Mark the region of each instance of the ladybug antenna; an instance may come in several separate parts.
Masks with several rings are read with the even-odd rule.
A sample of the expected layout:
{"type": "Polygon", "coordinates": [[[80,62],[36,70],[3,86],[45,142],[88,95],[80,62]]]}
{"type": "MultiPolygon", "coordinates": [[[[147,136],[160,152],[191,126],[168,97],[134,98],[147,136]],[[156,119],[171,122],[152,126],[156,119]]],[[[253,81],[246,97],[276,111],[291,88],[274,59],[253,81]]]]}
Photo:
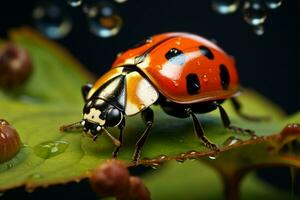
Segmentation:
{"type": "Polygon", "coordinates": [[[120,141],[113,136],[108,132],[108,130],[103,127],[104,132],[105,132],[110,139],[111,139],[115,146],[119,147],[121,145],[120,141]]]}
{"type": "Polygon", "coordinates": [[[80,122],[76,122],[71,124],[61,126],[59,129],[61,132],[74,132],[81,131],[83,130],[83,126],[82,121],[78,121],[80,122]]]}

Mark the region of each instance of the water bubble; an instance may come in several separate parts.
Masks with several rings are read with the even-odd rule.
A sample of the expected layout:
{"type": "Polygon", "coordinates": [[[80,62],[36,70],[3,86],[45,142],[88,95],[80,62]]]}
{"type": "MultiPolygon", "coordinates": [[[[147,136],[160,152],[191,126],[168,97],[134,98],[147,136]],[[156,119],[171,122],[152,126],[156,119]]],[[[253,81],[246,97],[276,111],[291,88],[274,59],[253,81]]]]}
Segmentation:
{"type": "Polygon", "coordinates": [[[23,148],[30,147],[28,144],[24,143],[22,143],[22,146],[23,148]]]}
{"type": "Polygon", "coordinates": [[[215,155],[211,155],[207,157],[210,159],[213,160],[217,159],[216,158],[216,156],[215,155]]]}
{"type": "Polygon", "coordinates": [[[9,169],[13,167],[14,165],[12,163],[8,163],[10,164],[7,164],[7,169],[9,169]]]}
{"type": "Polygon", "coordinates": [[[153,169],[157,169],[158,168],[160,164],[158,163],[151,163],[150,167],[153,169]]]}
{"type": "Polygon", "coordinates": [[[58,155],[64,152],[67,148],[69,144],[65,141],[56,141],[54,142],[50,141],[48,142],[44,142],[39,144],[34,147],[34,153],[38,156],[42,158],[47,159],[58,155]]]}
{"type": "Polygon", "coordinates": [[[244,2],[243,9],[244,15],[244,19],[247,23],[251,25],[256,26],[260,25],[264,23],[267,17],[266,12],[264,5],[261,0],[252,0],[250,1],[248,0],[244,2]]]}
{"type": "Polygon", "coordinates": [[[161,162],[165,161],[168,157],[165,155],[159,155],[156,159],[161,162]]]}
{"type": "Polygon", "coordinates": [[[276,9],[282,5],[282,0],[265,0],[266,7],[269,9],[276,9]]]}
{"type": "Polygon", "coordinates": [[[119,3],[123,3],[127,1],[128,0],[115,0],[115,2],[119,3]]]}
{"type": "Polygon", "coordinates": [[[213,0],[212,2],[212,6],[213,10],[221,14],[228,14],[232,13],[236,11],[239,5],[239,0],[213,0]]]}
{"type": "Polygon", "coordinates": [[[253,29],[255,34],[260,36],[261,35],[265,34],[264,33],[264,26],[260,25],[256,26],[254,26],[253,29]]]}
{"type": "Polygon", "coordinates": [[[225,146],[229,146],[233,145],[242,141],[242,140],[235,136],[230,136],[230,137],[226,139],[226,141],[222,144],[225,146]]]}
{"type": "Polygon", "coordinates": [[[38,179],[42,178],[42,175],[37,173],[36,173],[29,175],[28,178],[31,179],[38,179]]]}
{"type": "Polygon", "coordinates": [[[189,160],[195,160],[198,153],[197,151],[192,151],[194,150],[186,152],[186,154],[189,160]]]}
{"type": "Polygon", "coordinates": [[[186,161],[186,159],[184,158],[178,158],[174,159],[179,163],[182,163],[186,161]]]}
{"type": "Polygon", "coordinates": [[[115,35],[118,34],[122,26],[122,19],[118,14],[116,10],[110,2],[104,1],[100,1],[102,2],[98,2],[91,4],[85,6],[84,9],[86,16],[89,28],[92,33],[98,36],[103,38],[107,38],[115,35]]]}
{"type": "Polygon", "coordinates": [[[182,162],[186,161],[187,157],[186,159],[186,154],[184,153],[182,153],[178,156],[177,157],[175,160],[180,163],[184,163],[182,162]]]}
{"type": "Polygon", "coordinates": [[[202,80],[206,83],[208,83],[208,76],[207,75],[203,75],[202,80]]]}
{"type": "Polygon", "coordinates": [[[33,17],[35,21],[34,22],[37,28],[45,35],[50,38],[57,39],[65,37],[70,31],[72,27],[72,23],[70,18],[67,14],[67,12],[61,4],[61,2],[52,1],[48,0],[43,0],[45,1],[42,1],[37,5],[33,11],[33,17]]]}
{"type": "Polygon", "coordinates": [[[70,6],[75,7],[77,7],[81,5],[82,4],[82,0],[67,0],[67,2],[70,6]]]}

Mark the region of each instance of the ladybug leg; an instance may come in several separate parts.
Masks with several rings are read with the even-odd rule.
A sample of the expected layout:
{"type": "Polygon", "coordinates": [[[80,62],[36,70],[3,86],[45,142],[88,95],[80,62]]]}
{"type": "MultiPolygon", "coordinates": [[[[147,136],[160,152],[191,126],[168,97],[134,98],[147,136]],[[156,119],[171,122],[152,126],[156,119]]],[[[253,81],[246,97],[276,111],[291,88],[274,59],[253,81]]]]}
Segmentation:
{"type": "Polygon", "coordinates": [[[209,141],[207,137],[205,136],[203,128],[201,124],[198,120],[196,116],[190,108],[189,108],[187,109],[186,110],[187,114],[192,117],[193,123],[194,125],[194,129],[196,133],[197,137],[201,139],[205,145],[207,147],[216,151],[220,151],[219,150],[216,144],[213,143],[209,141]]]}
{"type": "Polygon", "coordinates": [[[87,101],[87,95],[91,89],[92,89],[93,85],[89,83],[88,83],[84,85],[83,85],[81,89],[82,95],[85,101],[87,101]]]}
{"type": "Polygon", "coordinates": [[[132,159],[133,163],[137,163],[138,159],[139,160],[142,148],[146,140],[150,130],[153,124],[154,118],[154,114],[151,108],[147,108],[147,109],[143,111],[141,115],[143,120],[146,125],[147,126],[142,135],[139,139],[136,144],[134,153],[132,159]]]}
{"type": "Polygon", "coordinates": [[[240,103],[236,98],[233,97],[230,99],[232,104],[235,111],[240,117],[250,121],[265,121],[271,119],[268,117],[260,117],[250,116],[246,114],[244,114],[241,110],[242,107],[240,103]]]}
{"type": "Polygon", "coordinates": [[[120,132],[118,140],[119,140],[120,144],[120,145],[116,147],[112,155],[113,158],[116,158],[120,149],[122,145],[123,140],[123,136],[125,124],[125,119],[123,119],[123,120],[118,127],[119,127],[120,132]]]}
{"type": "Polygon", "coordinates": [[[257,136],[254,131],[249,129],[245,129],[231,125],[231,122],[228,115],[225,110],[220,104],[216,103],[214,104],[218,107],[220,114],[224,127],[236,132],[240,132],[249,134],[252,138],[256,138],[257,136]]]}

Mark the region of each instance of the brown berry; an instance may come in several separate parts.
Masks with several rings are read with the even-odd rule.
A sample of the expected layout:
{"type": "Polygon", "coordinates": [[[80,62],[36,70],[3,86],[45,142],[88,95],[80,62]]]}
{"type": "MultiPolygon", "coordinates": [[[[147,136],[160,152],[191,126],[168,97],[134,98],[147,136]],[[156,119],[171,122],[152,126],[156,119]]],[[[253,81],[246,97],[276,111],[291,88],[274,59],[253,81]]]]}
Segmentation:
{"type": "Polygon", "coordinates": [[[21,144],[20,138],[16,130],[11,126],[9,124],[6,120],[1,120],[0,118],[0,163],[5,162],[9,160],[15,156],[18,152],[20,150],[21,144]]]}
{"type": "Polygon", "coordinates": [[[143,182],[140,178],[135,176],[131,176],[130,179],[130,187],[129,192],[128,199],[133,200],[150,200],[150,193],[146,187],[143,182]]]}
{"type": "Polygon", "coordinates": [[[113,196],[117,197],[122,195],[128,192],[129,186],[129,173],[125,165],[121,162],[113,159],[101,165],[95,169],[90,178],[90,180],[91,186],[95,192],[102,196],[113,196]]]}
{"type": "Polygon", "coordinates": [[[19,86],[27,80],[30,76],[32,72],[32,63],[30,58],[26,50],[14,44],[10,43],[7,43],[0,51],[0,87],[7,89],[15,88],[19,86]]]}

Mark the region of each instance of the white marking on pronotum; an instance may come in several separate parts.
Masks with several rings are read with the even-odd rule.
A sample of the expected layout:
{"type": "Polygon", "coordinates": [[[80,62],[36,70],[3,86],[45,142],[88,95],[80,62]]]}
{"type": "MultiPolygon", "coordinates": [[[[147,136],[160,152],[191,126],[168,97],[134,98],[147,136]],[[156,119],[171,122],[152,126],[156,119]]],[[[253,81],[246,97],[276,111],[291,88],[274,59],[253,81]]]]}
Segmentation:
{"type": "Polygon", "coordinates": [[[84,114],[84,117],[83,118],[88,120],[94,122],[98,123],[99,125],[103,125],[105,124],[105,120],[101,119],[100,118],[101,111],[97,109],[93,108],[91,108],[89,113],[88,114],[84,114]]]}

